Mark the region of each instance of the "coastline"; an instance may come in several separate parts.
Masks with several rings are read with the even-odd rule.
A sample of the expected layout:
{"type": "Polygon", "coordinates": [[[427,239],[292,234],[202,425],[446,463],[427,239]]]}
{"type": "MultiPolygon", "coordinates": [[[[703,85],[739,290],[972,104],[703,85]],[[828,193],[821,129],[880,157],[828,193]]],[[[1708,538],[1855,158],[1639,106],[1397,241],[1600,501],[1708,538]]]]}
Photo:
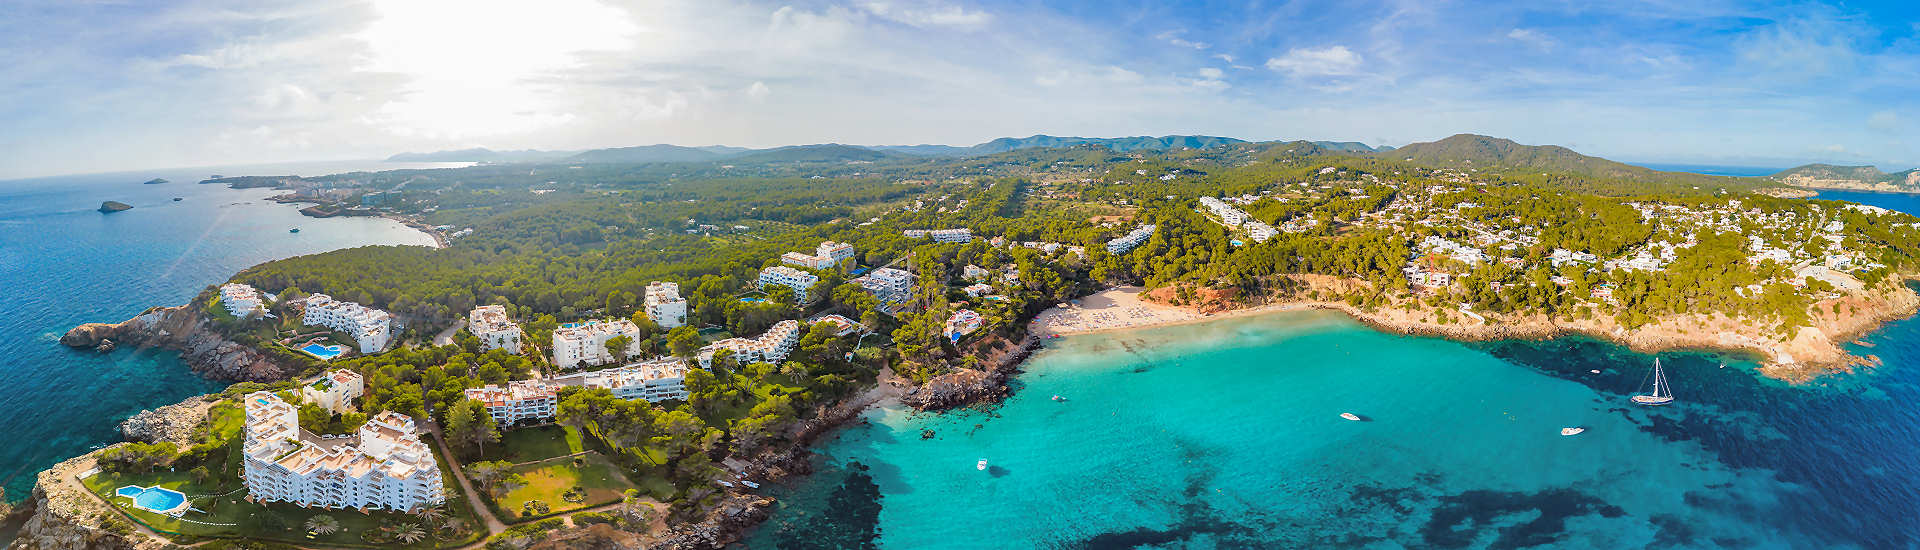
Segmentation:
{"type": "MultiPolygon", "coordinates": [[[[1037,336],[1093,334],[1307,310],[1335,310],[1382,332],[1439,337],[1456,341],[1541,340],[1576,334],[1622,345],[1642,354],[1674,350],[1746,351],[1762,357],[1761,374],[1790,383],[1804,383],[1822,375],[1878,365],[1877,356],[1855,356],[1842,346],[1878,329],[1890,321],[1914,315],[1920,308],[1920,296],[1903,283],[1889,290],[1816,302],[1812,309],[1821,313],[1787,339],[1773,335],[1747,322],[1717,314],[1669,316],[1630,331],[1605,316],[1579,319],[1533,315],[1485,315],[1449,310],[1444,321],[1433,309],[1388,306],[1367,310],[1342,301],[1318,299],[1286,299],[1253,306],[1228,306],[1216,303],[1198,306],[1177,306],[1155,301],[1158,297],[1137,287],[1119,287],[1094,294],[1064,308],[1056,306],[1038,315],[1028,329],[1037,336]],[[1848,314],[1829,313],[1845,306],[1848,314]]],[[[1303,276],[1315,290],[1345,291],[1360,282],[1303,276]]]]}

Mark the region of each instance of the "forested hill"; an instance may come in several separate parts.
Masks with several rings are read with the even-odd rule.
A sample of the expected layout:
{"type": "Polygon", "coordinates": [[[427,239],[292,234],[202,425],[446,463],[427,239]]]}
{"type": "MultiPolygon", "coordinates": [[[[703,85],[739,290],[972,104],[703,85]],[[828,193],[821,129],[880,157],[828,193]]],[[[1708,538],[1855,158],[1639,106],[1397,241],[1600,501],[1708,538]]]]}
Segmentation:
{"type": "Polygon", "coordinates": [[[575,153],[571,151],[543,151],[539,150],[495,151],[485,148],[469,148],[471,149],[451,150],[422,153],[409,152],[392,155],[385,161],[394,162],[539,162],[561,159],[575,153]]]}
{"type": "Polygon", "coordinates": [[[571,162],[604,163],[700,162],[709,161],[740,152],[740,150],[716,150],[667,144],[590,150],[566,158],[571,162]]]}
{"type": "Polygon", "coordinates": [[[1808,187],[1855,189],[1904,192],[1920,192],[1920,168],[1896,173],[1886,173],[1873,166],[1845,166],[1815,163],[1801,166],[1773,174],[1770,178],[1781,182],[1808,187]]]}
{"type": "Polygon", "coordinates": [[[1737,189],[1746,189],[1763,185],[1765,180],[1660,171],[1581,154],[1565,147],[1550,145],[1525,145],[1506,139],[1470,134],[1459,134],[1433,142],[1414,143],[1397,149],[1373,153],[1376,157],[1403,161],[1427,167],[1489,172],[1521,179],[1555,181],[1598,192],[1616,192],[1675,185],[1737,189]]]}

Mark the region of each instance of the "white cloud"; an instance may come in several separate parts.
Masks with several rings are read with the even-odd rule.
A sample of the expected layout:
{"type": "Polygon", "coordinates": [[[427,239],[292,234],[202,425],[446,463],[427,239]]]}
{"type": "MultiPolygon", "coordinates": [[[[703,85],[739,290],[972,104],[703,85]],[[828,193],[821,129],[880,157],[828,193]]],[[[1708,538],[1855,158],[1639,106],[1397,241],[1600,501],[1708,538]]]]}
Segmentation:
{"type": "Polygon", "coordinates": [[[1180,37],[1186,31],[1182,30],[1169,30],[1157,34],[1156,38],[1178,47],[1200,50],[1208,49],[1212,46],[1206,42],[1190,41],[1180,37]]]}
{"type": "Polygon", "coordinates": [[[1553,50],[1557,44],[1555,40],[1536,30],[1521,28],[1516,28],[1507,33],[1508,38],[1527,44],[1540,51],[1544,52],[1553,50]]]}
{"type": "Polygon", "coordinates": [[[1198,70],[1198,74],[1204,78],[1213,79],[1220,79],[1224,77],[1224,71],[1218,68],[1206,67],[1198,70]]]}
{"type": "Polygon", "coordinates": [[[747,97],[756,101],[763,101],[770,93],[770,88],[763,82],[759,81],[755,81],[744,92],[747,97]]]}
{"type": "Polygon", "coordinates": [[[1288,73],[1296,77],[1350,76],[1356,73],[1363,61],[1360,55],[1341,45],[1322,48],[1297,48],[1289,50],[1286,55],[1269,59],[1266,63],[1267,68],[1288,73]]]}
{"type": "Polygon", "coordinates": [[[992,16],[986,12],[975,10],[968,10],[963,7],[935,2],[917,2],[897,0],[872,0],[862,4],[862,8],[872,15],[916,27],[945,27],[968,30],[979,29],[992,21],[992,16]]]}

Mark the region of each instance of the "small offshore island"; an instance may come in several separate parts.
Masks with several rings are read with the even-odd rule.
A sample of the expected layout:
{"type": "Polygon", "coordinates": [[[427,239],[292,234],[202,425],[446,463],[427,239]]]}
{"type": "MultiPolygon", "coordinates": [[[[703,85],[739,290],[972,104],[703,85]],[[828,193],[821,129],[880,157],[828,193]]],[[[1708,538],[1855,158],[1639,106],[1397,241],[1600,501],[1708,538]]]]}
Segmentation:
{"type": "Polygon", "coordinates": [[[1867,205],[1798,199],[1777,180],[1658,172],[1544,146],[1465,134],[1396,149],[1316,142],[1248,142],[1227,138],[1003,138],[958,154],[928,157],[838,144],[721,152],[654,148],[592,151],[556,161],[312,177],[221,178],[229,186],[287,188],[283,201],[320,203],[316,215],[396,215],[444,234],[444,248],[366,247],[266,262],[207,289],[187,304],[153,308],[123,323],[80,325],[59,340],[86,353],[155,347],[178,351],[199,373],[237,383],[224,391],[139,415],[122,427],[129,439],[42,472],[17,548],[155,547],[217,538],[328,546],[400,545],[419,548],[725,547],[766,517],[773,502],[759,487],[811,472],[808,445],[880,403],[938,411],[1006,396],[1026,356],[1054,336],[1294,309],[1337,309],[1383,330],[1469,340],[1540,339],[1578,333],[1644,350],[1703,349],[1749,352],[1765,360],[1760,374],[1797,384],[1876,363],[1843,345],[1920,307],[1920,218],[1867,205]],[[313,488],[359,447],[410,488],[403,499],[353,500],[313,488]],[[156,487],[190,496],[158,511],[127,496],[156,487]]]}
{"type": "Polygon", "coordinates": [[[125,211],[134,208],[130,204],[110,200],[103,202],[97,210],[102,213],[109,213],[125,211]]]}

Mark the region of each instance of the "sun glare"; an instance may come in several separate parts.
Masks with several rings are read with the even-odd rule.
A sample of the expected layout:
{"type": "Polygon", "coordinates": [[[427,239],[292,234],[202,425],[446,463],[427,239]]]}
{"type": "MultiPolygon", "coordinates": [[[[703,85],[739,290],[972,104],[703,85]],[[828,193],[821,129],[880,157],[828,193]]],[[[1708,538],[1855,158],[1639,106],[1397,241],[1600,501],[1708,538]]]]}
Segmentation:
{"type": "Polygon", "coordinates": [[[448,139],[457,139],[517,133],[572,121],[563,101],[544,83],[563,76],[564,71],[579,66],[581,52],[625,50],[638,30],[625,11],[590,0],[550,0],[545,2],[376,0],[377,19],[359,36],[368,46],[369,56],[362,70],[399,75],[408,80],[400,95],[384,104],[372,122],[400,135],[448,139]]]}

